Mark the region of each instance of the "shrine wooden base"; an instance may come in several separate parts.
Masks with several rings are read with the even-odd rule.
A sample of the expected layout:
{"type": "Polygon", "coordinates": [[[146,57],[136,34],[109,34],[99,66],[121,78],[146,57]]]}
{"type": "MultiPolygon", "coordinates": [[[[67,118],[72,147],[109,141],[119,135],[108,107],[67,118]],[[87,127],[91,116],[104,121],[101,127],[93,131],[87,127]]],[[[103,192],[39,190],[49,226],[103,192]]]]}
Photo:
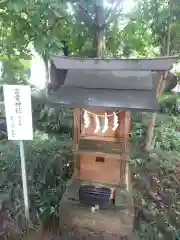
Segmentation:
{"type": "MultiPolygon", "coordinates": [[[[133,213],[132,209],[128,202],[125,208],[118,207],[118,208],[113,205],[114,204],[110,205],[108,209],[101,209],[96,211],[92,213],[90,207],[80,205],[78,198],[78,190],[82,183],[82,181],[78,180],[74,180],[69,183],[66,191],[63,196],[61,200],[59,209],[60,219],[60,229],[65,228],[77,228],[78,230],[82,229],[86,229],[86,231],[97,233],[102,234],[102,236],[106,235],[108,236],[112,235],[121,236],[125,236],[124,240],[125,239],[132,239],[128,237],[130,237],[132,233],[133,227],[133,213]]],[[[121,238],[111,238],[113,239],[119,239],[121,238]]],[[[101,239],[106,239],[105,237],[101,239]]]]}

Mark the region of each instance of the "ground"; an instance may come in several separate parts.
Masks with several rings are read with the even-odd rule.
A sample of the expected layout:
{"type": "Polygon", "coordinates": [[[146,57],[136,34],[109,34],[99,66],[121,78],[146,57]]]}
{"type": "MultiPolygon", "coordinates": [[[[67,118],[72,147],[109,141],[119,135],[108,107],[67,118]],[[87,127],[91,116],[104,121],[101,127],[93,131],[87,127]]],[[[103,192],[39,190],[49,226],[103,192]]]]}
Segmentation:
{"type": "Polygon", "coordinates": [[[98,210],[94,212],[91,212],[91,208],[80,204],[78,198],[78,194],[79,184],[83,184],[78,180],[73,180],[71,179],[67,185],[67,188],[60,203],[59,212],[60,215],[58,224],[54,230],[50,232],[44,231],[40,228],[34,233],[29,235],[27,239],[30,240],[65,240],[94,239],[101,240],[105,239],[110,240],[128,240],[135,239],[133,233],[133,213],[132,208],[129,208],[129,204],[124,208],[118,208],[113,205],[108,208],[98,210]]]}
{"type": "Polygon", "coordinates": [[[108,232],[100,233],[96,233],[91,231],[87,229],[81,229],[73,228],[71,229],[60,229],[62,230],[58,233],[57,234],[49,232],[50,233],[42,233],[42,231],[40,230],[35,233],[29,235],[27,239],[26,237],[26,240],[67,240],[89,240],[93,239],[102,240],[100,239],[109,240],[133,240],[137,239],[133,236],[118,236],[114,234],[106,233],[108,232]]]}

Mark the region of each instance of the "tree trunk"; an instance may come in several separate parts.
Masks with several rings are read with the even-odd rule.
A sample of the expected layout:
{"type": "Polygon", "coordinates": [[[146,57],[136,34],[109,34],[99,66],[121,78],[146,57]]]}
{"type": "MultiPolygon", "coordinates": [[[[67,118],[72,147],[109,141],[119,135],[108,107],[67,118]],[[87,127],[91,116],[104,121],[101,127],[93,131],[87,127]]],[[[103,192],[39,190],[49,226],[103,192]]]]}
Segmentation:
{"type": "Polygon", "coordinates": [[[48,92],[49,82],[49,76],[50,78],[49,73],[49,65],[48,58],[46,54],[43,54],[42,57],[44,63],[45,69],[45,89],[46,97],[48,95],[49,91],[48,92]]]}
{"type": "MultiPolygon", "coordinates": [[[[146,140],[145,150],[149,152],[151,151],[152,147],[152,142],[154,135],[156,120],[156,113],[153,113],[151,121],[148,128],[146,140]]],[[[162,41],[167,43],[165,48],[162,47],[162,49],[166,49],[160,54],[168,56],[170,55],[171,36],[171,13],[172,1],[170,0],[169,5],[169,10],[170,8],[169,15],[169,23],[167,37],[166,41],[162,41]]],[[[156,92],[156,97],[159,98],[164,90],[165,88],[166,83],[166,79],[168,75],[168,72],[163,73],[165,74],[161,74],[157,87],[156,92]]]]}
{"type": "Polygon", "coordinates": [[[99,30],[97,33],[97,57],[100,58],[104,58],[105,46],[104,32],[103,30],[99,30]]]}
{"type": "Polygon", "coordinates": [[[105,50],[105,22],[104,13],[103,4],[103,0],[96,0],[95,12],[96,16],[96,23],[97,31],[96,35],[97,43],[96,50],[96,54],[98,58],[104,58],[105,50]]]}

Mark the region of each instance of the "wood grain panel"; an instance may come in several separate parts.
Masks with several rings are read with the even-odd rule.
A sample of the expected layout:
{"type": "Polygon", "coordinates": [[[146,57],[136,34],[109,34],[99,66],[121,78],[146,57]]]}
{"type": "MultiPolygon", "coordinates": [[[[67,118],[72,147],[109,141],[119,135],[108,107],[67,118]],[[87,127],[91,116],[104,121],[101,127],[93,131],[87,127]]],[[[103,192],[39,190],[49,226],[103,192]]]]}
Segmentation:
{"type": "Polygon", "coordinates": [[[124,170],[122,171],[122,169],[120,168],[125,166],[121,164],[123,160],[113,157],[109,157],[104,159],[104,162],[96,162],[96,156],[85,155],[81,155],[80,158],[80,166],[79,179],[82,180],[92,181],[97,182],[111,184],[117,185],[121,185],[121,178],[123,181],[123,178],[121,172],[121,170],[124,175],[124,170]]]}

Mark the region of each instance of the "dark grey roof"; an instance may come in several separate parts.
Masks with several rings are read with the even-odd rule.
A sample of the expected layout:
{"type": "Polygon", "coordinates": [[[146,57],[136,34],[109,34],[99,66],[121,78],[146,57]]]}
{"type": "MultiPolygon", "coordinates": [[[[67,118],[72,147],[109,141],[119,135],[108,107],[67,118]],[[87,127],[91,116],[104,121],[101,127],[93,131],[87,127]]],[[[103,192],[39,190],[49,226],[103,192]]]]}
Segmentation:
{"type": "Polygon", "coordinates": [[[93,70],[95,71],[89,70],[65,70],[57,69],[51,64],[51,70],[50,74],[51,78],[51,82],[55,89],[56,89],[62,86],[71,87],[92,88],[97,89],[101,88],[108,89],[122,89],[147,90],[151,90],[156,88],[157,79],[158,77],[156,72],[144,71],[105,71],[99,70],[101,71],[93,70]]]}
{"type": "Polygon", "coordinates": [[[76,70],[68,70],[67,73],[65,81],[63,86],[68,87],[78,87],[85,88],[102,89],[100,88],[107,89],[126,89],[147,90],[151,90],[155,88],[152,75],[152,72],[148,71],[96,71],[88,70],[84,71],[76,70]]]}
{"type": "Polygon", "coordinates": [[[52,56],[51,59],[57,69],[78,70],[117,70],[126,71],[124,70],[131,71],[164,71],[169,70],[172,66],[177,60],[178,58],[177,56],[148,59],[103,59],[105,60],[99,59],[77,58],[73,58],[58,56],[52,56]]]}
{"type": "Polygon", "coordinates": [[[176,61],[177,57],[160,58],[152,59],[131,59],[117,60],[86,59],[72,58],[53,56],[51,59],[51,69],[50,74],[52,89],[57,92],[53,93],[49,98],[49,102],[56,105],[57,104],[62,107],[76,108],[80,108],[84,107],[89,108],[129,109],[133,109],[145,111],[153,111],[158,109],[158,105],[155,92],[157,81],[157,72],[168,71],[176,61]]]}
{"type": "Polygon", "coordinates": [[[92,89],[87,89],[67,87],[62,87],[53,94],[54,95],[49,96],[48,102],[52,105],[61,107],[76,108],[95,108],[118,109],[129,110],[154,111],[159,109],[158,104],[156,98],[155,91],[143,90],[128,90],[92,89]]]}

